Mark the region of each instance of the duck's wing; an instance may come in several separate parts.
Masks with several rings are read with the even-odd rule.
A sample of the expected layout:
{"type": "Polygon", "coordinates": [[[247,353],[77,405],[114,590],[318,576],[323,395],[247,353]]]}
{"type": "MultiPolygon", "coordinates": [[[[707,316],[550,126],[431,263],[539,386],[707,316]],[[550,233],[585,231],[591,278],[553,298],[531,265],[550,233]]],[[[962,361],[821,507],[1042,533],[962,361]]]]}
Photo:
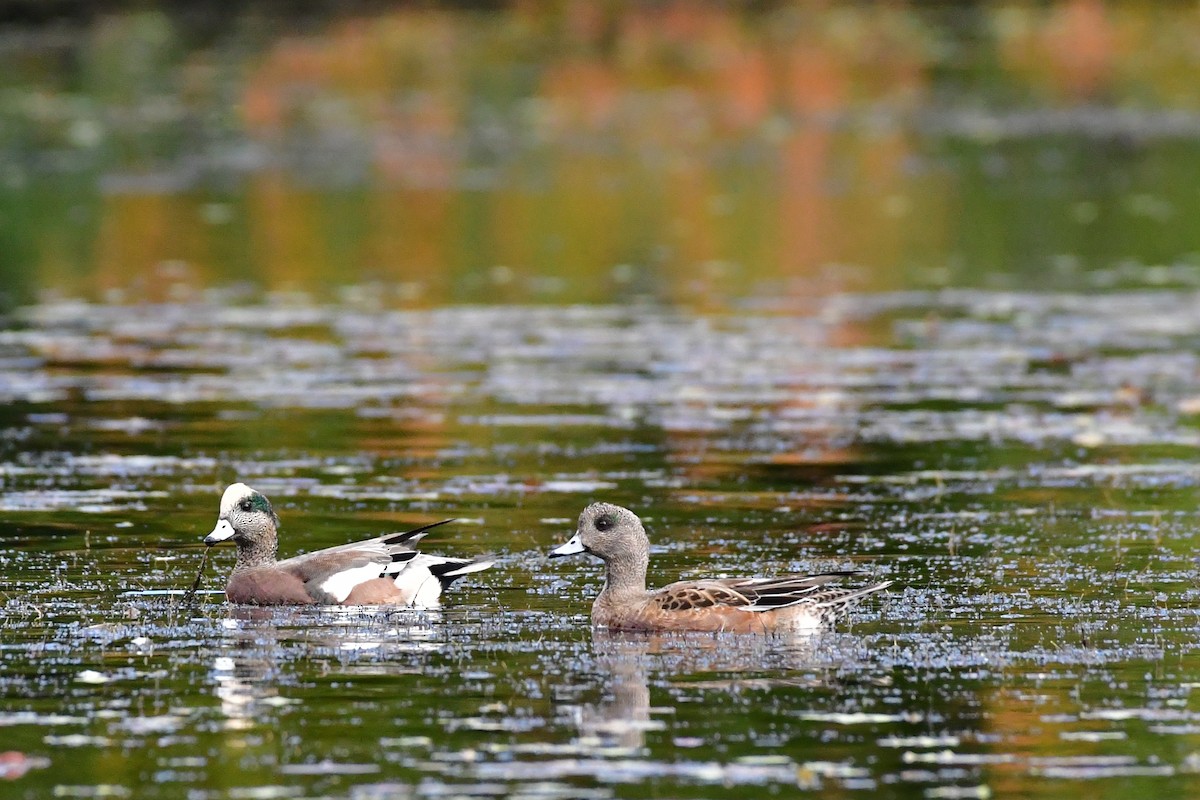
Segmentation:
{"type": "Polygon", "coordinates": [[[802,604],[821,611],[837,611],[865,596],[891,585],[891,580],[863,586],[849,587],[830,585],[845,578],[863,575],[856,571],[839,571],[807,576],[795,575],[769,579],[753,579],[747,584],[738,584],[739,590],[752,598],[753,602],[744,609],[752,611],[763,611],[802,604]]]}
{"type": "Polygon", "coordinates": [[[377,538],[332,547],[294,557],[278,562],[277,567],[294,575],[302,581],[312,596],[320,602],[342,603],[359,584],[379,577],[394,577],[408,566],[419,554],[413,545],[430,530],[454,520],[450,519],[429,524],[413,530],[385,535],[377,538]]]}
{"type": "Polygon", "coordinates": [[[858,573],[853,571],[841,571],[809,575],[795,575],[770,578],[735,578],[677,582],[653,594],[650,601],[662,611],[685,611],[717,606],[735,607],[748,611],[764,611],[804,603],[821,608],[845,605],[862,596],[886,587],[890,582],[855,588],[833,587],[827,585],[858,573]]]}
{"type": "Polygon", "coordinates": [[[752,602],[751,598],[731,586],[726,581],[716,580],[701,580],[697,581],[684,581],[671,584],[653,593],[649,599],[651,605],[661,611],[688,611],[719,606],[739,607],[748,605],[752,602]]]}

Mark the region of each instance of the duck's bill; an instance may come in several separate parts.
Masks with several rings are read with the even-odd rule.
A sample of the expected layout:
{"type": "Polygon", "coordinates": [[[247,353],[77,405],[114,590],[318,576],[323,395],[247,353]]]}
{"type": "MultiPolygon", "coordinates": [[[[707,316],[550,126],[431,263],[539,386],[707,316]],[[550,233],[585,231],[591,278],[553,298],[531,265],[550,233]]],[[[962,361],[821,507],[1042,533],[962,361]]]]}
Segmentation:
{"type": "Polygon", "coordinates": [[[233,537],[235,532],[228,520],[220,519],[212,532],[205,537],[204,542],[207,546],[211,546],[229,539],[233,537]]]}
{"type": "Polygon", "coordinates": [[[587,552],[587,548],[582,544],[581,537],[577,534],[567,542],[550,551],[549,556],[553,558],[567,556],[587,552]]]}

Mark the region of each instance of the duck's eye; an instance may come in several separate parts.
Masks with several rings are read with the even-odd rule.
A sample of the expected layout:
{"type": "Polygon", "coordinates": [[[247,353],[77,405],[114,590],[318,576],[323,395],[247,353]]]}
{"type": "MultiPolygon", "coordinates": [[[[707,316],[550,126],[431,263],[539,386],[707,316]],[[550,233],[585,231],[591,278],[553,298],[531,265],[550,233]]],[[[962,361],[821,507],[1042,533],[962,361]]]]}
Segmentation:
{"type": "Polygon", "coordinates": [[[616,523],[615,518],[610,514],[603,514],[596,518],[594,525],[595,529],[599,531],[606,531],[614,527],[616,523]]]}
{"type": "Polygon", "coordinates": [[[248,512],[252,510],[253,506],[252,501],[248,498],[243,498],[239,503],[239,508],[243,511],[248,512]]]}

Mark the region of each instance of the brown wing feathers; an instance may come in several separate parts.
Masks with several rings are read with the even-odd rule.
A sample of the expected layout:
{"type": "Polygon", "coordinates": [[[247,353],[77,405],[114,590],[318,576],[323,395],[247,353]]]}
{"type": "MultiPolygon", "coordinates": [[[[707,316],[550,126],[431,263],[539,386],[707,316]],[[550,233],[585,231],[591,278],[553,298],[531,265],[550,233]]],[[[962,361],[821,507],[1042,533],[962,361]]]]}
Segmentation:
{"type": "Polygon", "coordinates": [[[720,582],[712,581],[701,581],[699,582],[685,582],[669,586],[657,593],[655,599],[662,610],[671,611],[685,611],[721,605],[728,606],[745,606],[751,601],[746,596],[732,589],[720,582]]]}
{"type": "Polygon", "coordinates": [[[865,588],[826,587],[829,583],[860,574],[854,571],[837,571],[809,576],[787,576],[776,578],[749,578],[683,582],[666,587],[657,594],[656,603],[661,609],[668,611],[681,611],[717,606],[739,607],[749,611],[764,611],[804,603],[819,607],[843,604],[882,588],[888,584],[881,584],[865,588]]]}

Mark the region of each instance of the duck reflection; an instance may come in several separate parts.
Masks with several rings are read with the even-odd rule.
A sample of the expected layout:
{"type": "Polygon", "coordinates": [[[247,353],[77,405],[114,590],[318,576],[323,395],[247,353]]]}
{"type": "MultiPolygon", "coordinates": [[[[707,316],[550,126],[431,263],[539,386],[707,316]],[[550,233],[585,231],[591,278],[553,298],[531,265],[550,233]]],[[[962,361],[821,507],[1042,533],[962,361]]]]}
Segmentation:
{"type": "Polygon", "coordinates": [[[298,620],[288,618],[297,616],[293,610],[233,606],[221,622],[225,645],[214,659],[211,674],[224,721],[223,728],[232,731],[249,730],[262,720],[264,708],[287,704],[287,700],[279,696],[277,678],[280,666],[278,653],[286,638],[296,633],[288,622],[295,624],[298,620]]]}
{"type": "MultiPolygon", "coordinates": [[[[212,662],[211,676],[227,730],[248,730],[265,721],[267,708],[285,706],[299,701],[280,696],[280,677],[292,651],[300,650],[307,656],[317,649],[346,660],[354,653],[381,650],[387,653],[440,650],[444,645],[439,639],[437,624],[442,614],[434,611],[399,611],[369,607],[298,608],[233,606],[221,622],[223,644],[212,662]]],[[[340,671],[358,674],[383,673],[388,670],[382,662],[360,664],[342,663],[340,671]]]]}
{"type": "Polygon", "coordinates": [[[795,677],[793,670],[821,668],[818,646],[820,636],[801,640],[688,633],[641,634],[594,629],[592,646],[597,672],[605,684],[606,697],[598,703],[583,705],[578,711],[577,722],[582,742],[637,751],[645,747],[646,732],[667,728],[656,716],[674,714],[674,706],[651,706],[649,675],[686,677],[686,686],[706,689],[732,691],[776,685],[824,686],[829,682],[819,673],[795,677]],[[726,679],[701,680],[697,676],[723,673],[737,676],[726,679]]]}
{"type": "Polygon", "coordinates": [[[606,698],[597,704],[581,706],[577,724],[582,738],[594,740],[605,746],[637,750],[644,747],[646,731],[665,727],[663,723],[651,719],[650,693],[647,675],[650,658],[651,642],[649,637],[607,632],[601,629],[593,632],[593,646],[597,671],[606,682],[606,698]]]}
{"type": "Polygon", "coordinates": [[[221,712],[224,718],[223,727],[227,730],[246,730],[253,727],[260,705],[269,697],[277,697],[277,691],[265,677],[269,671],[265,659],[250,659],[233,656],[218,656],[213,661],[212,676],[216,685],[215,693],[220,702],[221,712]]]}

